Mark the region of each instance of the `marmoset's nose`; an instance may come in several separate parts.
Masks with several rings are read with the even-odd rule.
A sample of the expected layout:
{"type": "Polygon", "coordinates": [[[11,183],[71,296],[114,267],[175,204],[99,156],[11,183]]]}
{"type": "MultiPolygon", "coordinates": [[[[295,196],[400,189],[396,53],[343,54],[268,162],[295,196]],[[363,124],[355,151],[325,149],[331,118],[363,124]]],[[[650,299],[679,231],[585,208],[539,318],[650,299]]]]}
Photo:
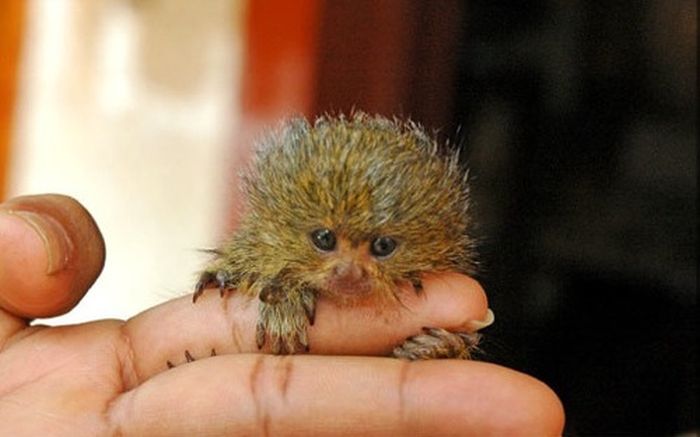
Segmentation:
{"type": "Polygon", "coordinates": [[[363,267],[352,261],[341,261],[334,266],[332,271],[334,276],[348,280],[353,281],[364,280],[367,276],[367,272],[363,267]]]}

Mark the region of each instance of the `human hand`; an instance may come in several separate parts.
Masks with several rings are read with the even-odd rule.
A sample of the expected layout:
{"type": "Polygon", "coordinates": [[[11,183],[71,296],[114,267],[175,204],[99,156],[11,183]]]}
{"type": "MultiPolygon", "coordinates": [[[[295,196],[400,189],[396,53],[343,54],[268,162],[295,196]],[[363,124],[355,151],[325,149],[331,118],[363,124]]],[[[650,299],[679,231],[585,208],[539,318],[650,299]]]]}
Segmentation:
{"type": "Polygon", "coordinates": [[[69,311],[82,297],[101,271],[105,249],[99,231],[87,212],[75,200],[55,195],[17,198],[0,206],[0,435],[177,435],[181,434],[288,435],[553,435],[562,433],[564,417],[560,401],[546,385],[526,375],[496,365],[471,361],[438,360],[411,363],[389,358],[348,356],[342,354],[382,355],[423,326],[469,329],[473,322],[486,318],[487,300],[477,282],[456,273],[426,278],[424,297],[405,295],[407,310],[379,316],[363,308],[340,309],[319,301],[316,322],[309,332],[313,353],[326,355],[274,356],[255,353],[255,306],[237,294],[221,300],[216,292],[207,293],[193,306],[190,296],[174,299],[125,321],[107,320],[62,327],[28,326],[30,318],[54,316],[69,311]],[[198,361],[185,364],[185,350],[198,361]],[[168,371],[168,360],[178,365],[168,371]]]}

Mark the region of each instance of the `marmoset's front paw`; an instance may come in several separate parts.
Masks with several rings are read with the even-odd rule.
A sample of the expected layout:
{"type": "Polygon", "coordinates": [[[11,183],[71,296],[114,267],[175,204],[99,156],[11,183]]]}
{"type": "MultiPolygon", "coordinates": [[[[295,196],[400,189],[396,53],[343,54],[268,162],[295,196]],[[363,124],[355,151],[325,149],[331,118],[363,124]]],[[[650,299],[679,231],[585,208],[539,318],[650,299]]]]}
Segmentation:
{"type": "Polygon", "coordinates": [[[480,335],[476,333],[453,333],[443,329],[437,328],[423,328],[424,333],[409,338],[402,344],[394,349],[392,357],[410,360],[421,360],[446,358],[467,359],[471,359],[473,353],[477,348],[480,339],[480,335]]]}
{"type": "Polygon", "coordinates": [[[310,290],[294,291],[282,294],[278,291],[263,289],[260,296],[259,312],[256,330],[256,343],[260,350],[268,340],[270,345],[270,351],[275,354],[293,354],[310,351],[307,331],[309,326],[313,325],[315,312],[316,294],[310,290]]]}
{"type": "Polygon", "coordinates": [[[224,297],[226,291],[236,288],[237,284],[236,278],[229,272],[224,270],[208,270],[201,273],[197,283],[195,287],[195,291],[193,295],[193,303],[196,303],[197,299],[203,294],[204,290],[212,286],[216,286],[219,289],[221,297],[224,297]]]}

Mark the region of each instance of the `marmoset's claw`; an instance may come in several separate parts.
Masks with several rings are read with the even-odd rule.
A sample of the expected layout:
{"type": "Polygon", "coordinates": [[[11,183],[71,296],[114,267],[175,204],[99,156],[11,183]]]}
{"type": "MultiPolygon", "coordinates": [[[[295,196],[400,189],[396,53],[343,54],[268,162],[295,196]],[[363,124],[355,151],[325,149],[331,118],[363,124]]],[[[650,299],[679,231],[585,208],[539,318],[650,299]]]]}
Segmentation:
{"type": "Polygon", "coordinates": [[[224,270],[220,270],[215,272],[207,271],[202,273],[196,285],[193,297],[193,303],[196,303],[199,297],[203,294],[204,290],[214,285],[219,289],[220,295],[223,299],[225,295],[226,291],[230,290],[232,286],[232,278],[230,274],[224,270]]]}
{"type": "Polygon", "coordinates": [[[212,285],[216,279],[215,275],[212,273],[207,271],[202,273],[195,287],[195,291],[193,295],[193,303],[195,303],[209,285],[212,285]]]}
{"type": "Polygon", "coordinates": [[[256,344],[258,349],[260,350],[264,346],[266,334],[264,325],[260,322],[258,322],[256,326],[256,344]]]}

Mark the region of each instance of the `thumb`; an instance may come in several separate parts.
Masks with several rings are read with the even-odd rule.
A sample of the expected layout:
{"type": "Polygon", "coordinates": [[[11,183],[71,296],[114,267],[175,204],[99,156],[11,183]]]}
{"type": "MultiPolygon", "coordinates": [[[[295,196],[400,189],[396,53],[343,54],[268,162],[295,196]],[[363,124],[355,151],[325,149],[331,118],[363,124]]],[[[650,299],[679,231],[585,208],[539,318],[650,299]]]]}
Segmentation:
{"type": "Polygon", "coordinates": [[[65,313],[75,306],[98,277],[104,264],[105,250],[101,233],[88,211],[74,199],[63,195],[49,194],[14,198],[0,205],[0,285],[0,307],[7,313],[4,317],[30,318],[55,316],[65,313]]]}

